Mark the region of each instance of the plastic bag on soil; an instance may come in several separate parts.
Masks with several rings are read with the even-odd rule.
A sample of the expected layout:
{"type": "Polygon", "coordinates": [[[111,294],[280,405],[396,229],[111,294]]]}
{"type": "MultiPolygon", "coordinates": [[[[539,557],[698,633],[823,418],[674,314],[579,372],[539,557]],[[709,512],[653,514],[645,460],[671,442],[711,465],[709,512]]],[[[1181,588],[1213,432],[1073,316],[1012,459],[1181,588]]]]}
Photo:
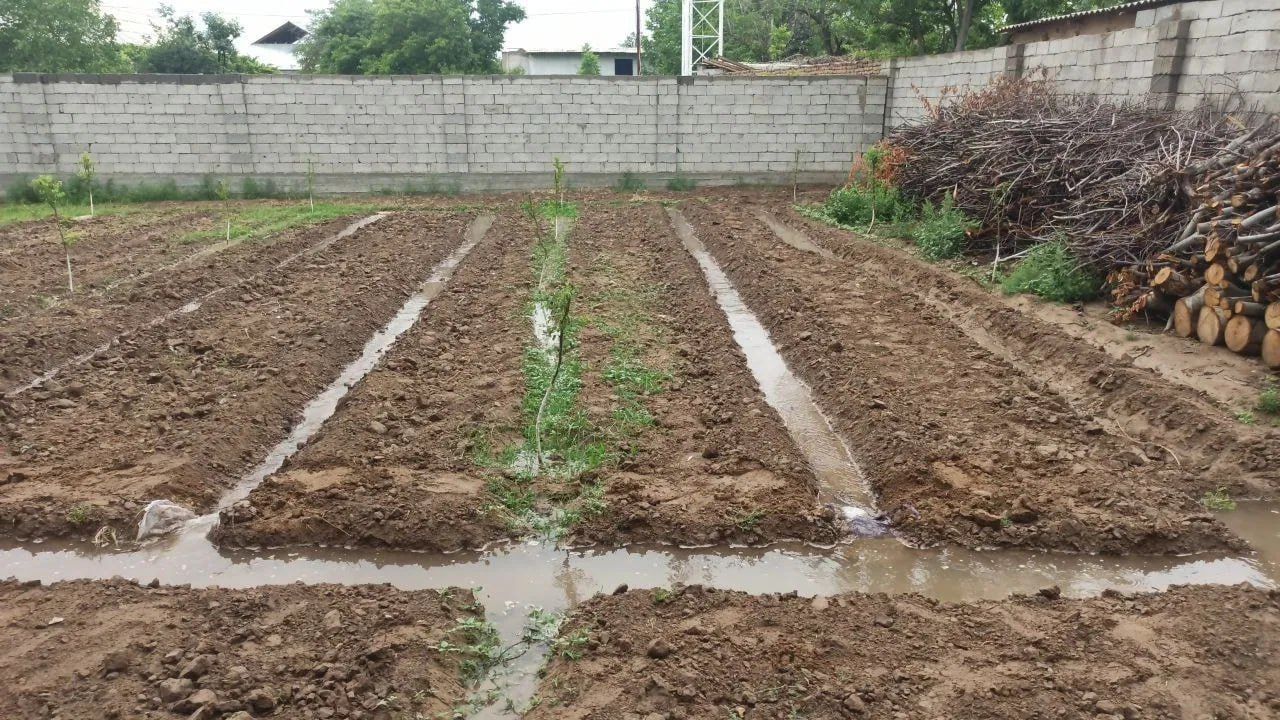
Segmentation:
{"type": "Polygon", "coordinates": [[[195,513],[177,504],[167,500],[153,500],[146,507],[139,526],[137,540],[140,541],[148,537],[163,535],[175,530],[196,517],[195,513]]]}

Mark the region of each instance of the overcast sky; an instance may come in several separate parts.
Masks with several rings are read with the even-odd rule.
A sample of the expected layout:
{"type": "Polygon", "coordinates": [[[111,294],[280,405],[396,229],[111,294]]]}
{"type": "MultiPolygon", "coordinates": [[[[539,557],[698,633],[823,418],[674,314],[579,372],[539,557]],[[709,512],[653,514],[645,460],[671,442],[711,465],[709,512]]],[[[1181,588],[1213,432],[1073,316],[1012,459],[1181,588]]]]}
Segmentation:
{"type": "MultiPolygon", "coordinates": [[[[508,29],[504,43],[506,48],[578,48],[587,43],[598,48],[619,45],[635,28],[635,0],[517,0],[528,16],[523,22],[508,29]]],[[[271,3],[260,0],[168,0],[178,13],[196,16],[207,11],[214,11],[239,21],[246,30],[238,43],[242,48],[289,19],[306,27],[307,11],[329,6],[328,0],[275,0],[271,3]]],[[[158,0],[100,0],[104,11],[116,17],[122,27],[121,40],[135,42],[152,35],[151,24],[157,17],[158,0]]],[[[641,0],[642,13],[654,0],[641,0]]]]}

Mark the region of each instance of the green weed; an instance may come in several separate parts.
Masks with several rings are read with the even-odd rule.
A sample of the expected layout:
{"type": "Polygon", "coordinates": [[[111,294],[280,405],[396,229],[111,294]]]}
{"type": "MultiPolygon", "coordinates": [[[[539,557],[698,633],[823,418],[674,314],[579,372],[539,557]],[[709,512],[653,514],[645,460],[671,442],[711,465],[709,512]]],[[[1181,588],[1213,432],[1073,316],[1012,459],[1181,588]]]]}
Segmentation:
{"type": "Polygon", "coordinates": [[[1277,388],[1272,387],[1261,392],[1256,404],[1256,409],[1261,412],[1272,415],[1280,414],[1280,392],[1277,388]]]}
{"type": "MultiPolygon", "coordinates": [[[[283,205],[254,205],[232,210],[228,219],[231,223],[230,238],[252,240],[271,236],[291,228],[308,226],[318,224],[342,217],[373,212],[376,208],[370,205],[338,203],[317,203],[313,209],[307,206],[283,205]]],[[[221,228],[217,230],[205,230],[188,233],[178,238],[179,243],[197,243],[224,238],[228,234],[221,228]]]]}
{"type": "Polygon", "coordinates": [[[974,226],[962,212],[954,207],[953,198],[948,193],[939,207],[927,201],[923,207],[920,221],[916,223],[910,233],[911,238],[925,258],[935,261],[959,256],[964,251],[966,240],[966,232],[974,226]]]}
{"type": "Polygon", "coordinates": [[[894,187],[877,183],[869,186],[850,186],[837,189],[831,193],[822,208],[823,214],[839,224],[854,227],[865,228],[873,223],[895,223],[911,219],[914,213],[911,203],[894,187]]]}
{"type": "Polygon", "coordinates": [[[614,189],[619,192],[624,192],[631,193],[643,191],[646,186],[644,181],[632,172],[624,172],[615,184],[614,189]]]}
{"type": "Polygon", "coordinates": [[[1064,241],[1056,241],[1035,246],[1002,283],[1002,289],[1007,294],[1032,293],[1057,302],[1073,302],[1091,299],[1097,295],[1101,286],[1101,279],[1094,273],[1080,264],[1071,254],[1064,241]]]}
{"type": "Polygon", "coordinates": [[[693,179],[683,176],[676,176],[668,180],[666,184],[666,189],[675,192],[680,192],[691,191],[697,187],[697,183],[693,179]]]}
{"type": "Polygon", "coordinates": [[[666,588],[656,588],[653,592],[653,604],[664,604],[670,602],[674,597],[674,592],[666,588]]]}
{"type": "Polygon", "coordinates": [[[1242,410],[1235,413],[1235,419],[1239,422],[1246,425],[1256,425],[1256,418],[1253,412],[1248,410],[1242,410]]]}
{"type": "Polygon", "coordinates": [[[1212,511],[1232,511],[1236,509],[1236,504],[1223,487],[1212,491],[1206,492],[1201,500],[1201,504],[1208,509],[1212,511]]]}
{"type": "Polygon", "coordinates": [[[767,511],[763,509],[755,509],[748,512],[740,514],[732,518],[733,524],[741,530],[747,532],[753,531],[759,524],[762,519],[767,515],[767,511]]]}
{"type": "Polygon", "coordinates": [[[66,517],[67,522],[74,526],[82,526],[92,521],[95,514],[93,506],[85,504],[81,504],[73,507],[67,512],[66,517]]]}

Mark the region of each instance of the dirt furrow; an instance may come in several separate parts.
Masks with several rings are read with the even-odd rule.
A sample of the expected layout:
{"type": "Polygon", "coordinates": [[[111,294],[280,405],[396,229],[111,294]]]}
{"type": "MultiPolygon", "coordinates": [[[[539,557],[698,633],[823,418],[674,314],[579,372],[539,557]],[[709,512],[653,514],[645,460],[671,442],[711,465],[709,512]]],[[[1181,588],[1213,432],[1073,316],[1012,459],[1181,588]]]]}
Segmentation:
{"type": "Polygon", "coordinates": [[[693,258],[684,252],[661,207],[649,203],[587,209],[579,218],[570,245],[570,280],[579,290],[579,307],[584,319],[580,348],[586,364],[583,395],[595,426],[604,428],[620,461],[603,470],[605,511],[576,529],[573,540],[614,544],[639,541],[703,544],[718,542],[757,543],[789,538],[831,543],[837,536],[831,511],[818,506],[816,480],[773,409],[768,406],[693,258]]]}
{"type": "Polygon", "coordinates": [[[741,201],[716,205],[689,203],[686,212],[700,235],[769,330],[790,364],[809,384],[855,450],[880,500],[880,508],[908,538],[925,543],[952,542],[967,546],[1016,546],[1096,552],[1184,552],[1239,546],[1241,542],[1176,486],[1184,471],[1173,462],[1144,457],[1126,437],[1112,434],[1060,393],[964,334],[951,319],[900,286],[898,276],[858,262],[837,263],[783,244],[741,201]]]}
{"type": "MultiPolygon", "coordinates": [[[[78,292],[94,295],[135,276],[176,261],[200,250],[199,246],[177,242],[180,236],[196,231],[212,229],[215,225],[214,212],[177,206],[140,208],[127,214],[84,218],[68,222],[64,228],[72,240],[71,257],[78,292]]],[[[63,249],[57,227],[51,219],[17,223],[0,228],[0,306],[4,311],[0,316],[12,316],[38,309],[41,303],[67,299],[67,281],[63,249]]]]}
{"type": "Polygon", "coordinates": [[[959,718],[977,720],[1043,717],[1151,719],[1181,717],[1264,718],[1280,714],[1280,672],[1273,660],[1280,651],[1280,599],[1275,592],[1248,587],[1179,587],[1165,593],[1128,596],[1112,592],[1087,600],[1058,599],[1055,587],[1037,596],[964,604],[943,603],[923,597],[850,594],[809,599],[788,595],[755,596],[693,586],[596,597],[578,608],[561,630],[561,643],[577,642],[577,653],[552,657],[527,720],[642,718],[812,718],[959,718]]]}
{"type": "Polygon", "coordinates": [[[106,524],[128,534],[146,501],[163,497],[202,511],[211,509],[219,494],[287,433],[303,403],[328,384],[430,273],[432,267],[460,243],[468,217],[408,214],[388,219],[319,254],[294,263],[283,277],[263,277],[211,300],[195,311],[131,336],[85,366],[75,367],[45,386],[9,399],[2,412],[4,453],[0,455],[0,533],[21,537],[66,535],[87,536],[106,524]]]}
{"type": "Polygon", "coordinates": [[[1224,486],[1234,495],[1274,498],[1280,490],[1280,429],[1240,424],[1228,408],[1190,387],[1113,357],[1104,350],[999,301],[967,279],[911,258],[907,253],[863,240],[846,232],[806,220],[788,209],[779,209],[779,215],[824,246],[850,257],[869,274],[900,279],[902,288],[928,303],[931,313],[952,322],[976,342],[1049,387],[1083,411],[1098,417],[1111,431],[1133,438],[1137,459],[1144,465],[1150,460],[1171,461],[1185,471],[1169,477],[1177,487],[1197,496],[1224,486]]]}
{"type": "Polygon", "coordinates": [[[354,718],[443,717],[468,699],[461,672],[463,663],[474,660],[464,649],[472,642],[463,621],[484,621],[471,591],[398,591],[388,586],[296,585],[242,589],[143,586],[121,580],[100,582],[78,581],[42,586],[38,583],[0,582],[0,716],[8,718],[82,718],[225,717],[354,718]],[[437,651],[443,643],[458,648],[455,653],[437,651]]]}
{"type": "Polygon", "coordinates": [[[446,551],[477,547],[510,534],[485,490],[485,473],[476,456],[520,428],[521,354],[532,333],[525,312],[531,277],[529,258],[536,229],[528,219],[509,213],[500,215],[482,243],[475,248],[420,320],[351,394],[317,437],[280,472],[269,478],[243,501],[223,512],[214,539],[227,546],[272,546],[319,543],[446,551]]]}
{"type": "MultiPolygon", "coordinates": [[[[199,219],[184,215],[146,225],[146,234],[161,248],[175,247],[174,255],[159,252],[146,256],[150,262],[113,268],[112,275],[102,278],[100,288],[85,278],[73,297],[61,297],[50,308],[28,307],[8,313],[0,312],[0,393],[19,387],[53,367],[84,354],[122,334],[139,330],[149,323],[218,288],[232,286],[262,272],[271,272],[279,263],[312,246],[320,245],[351,224],[355,217],[338,219],[308,228],[292,229],[262,240],[248,240],[217,252],[172,243],[173,238],[200,226],[199,219]]],[[[24,298],[36,298],[35,290],[19,288],[24,298]]],[[[97,253],[119,261],[108,246],[97,253]]],[[[95,242],[94,247],[113,242],[108,239],[95,242]]],[[[126,252],[122,257],[128,262],[132,257],[126,252]]]]}

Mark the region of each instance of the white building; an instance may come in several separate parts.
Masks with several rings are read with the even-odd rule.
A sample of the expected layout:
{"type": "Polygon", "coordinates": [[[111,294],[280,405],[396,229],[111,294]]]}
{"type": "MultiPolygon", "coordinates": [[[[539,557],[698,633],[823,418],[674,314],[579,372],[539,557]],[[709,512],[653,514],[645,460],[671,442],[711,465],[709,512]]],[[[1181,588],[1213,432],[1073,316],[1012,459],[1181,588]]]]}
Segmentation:
{"type": "Polygon", "coordinates": [[[305,29],[289,20],[247,46],[244,52],[259,61],[275,67],[284,72],[297,71],[299,64],[294,52],[297,43],[309,34],[305,29]]]}
{"type": "MultiPolygon", "coordinates": [[[[502,50],[502,71],[509,73],[516,72],[528,75],[577,75],[582,60],[583,50],[527,49],[526,48],[502,50]]],[[[601,76],[636,75],[636,52],[634,48],[612,48],[596,49],[591,50],[599,57],[601,76]]]]}

